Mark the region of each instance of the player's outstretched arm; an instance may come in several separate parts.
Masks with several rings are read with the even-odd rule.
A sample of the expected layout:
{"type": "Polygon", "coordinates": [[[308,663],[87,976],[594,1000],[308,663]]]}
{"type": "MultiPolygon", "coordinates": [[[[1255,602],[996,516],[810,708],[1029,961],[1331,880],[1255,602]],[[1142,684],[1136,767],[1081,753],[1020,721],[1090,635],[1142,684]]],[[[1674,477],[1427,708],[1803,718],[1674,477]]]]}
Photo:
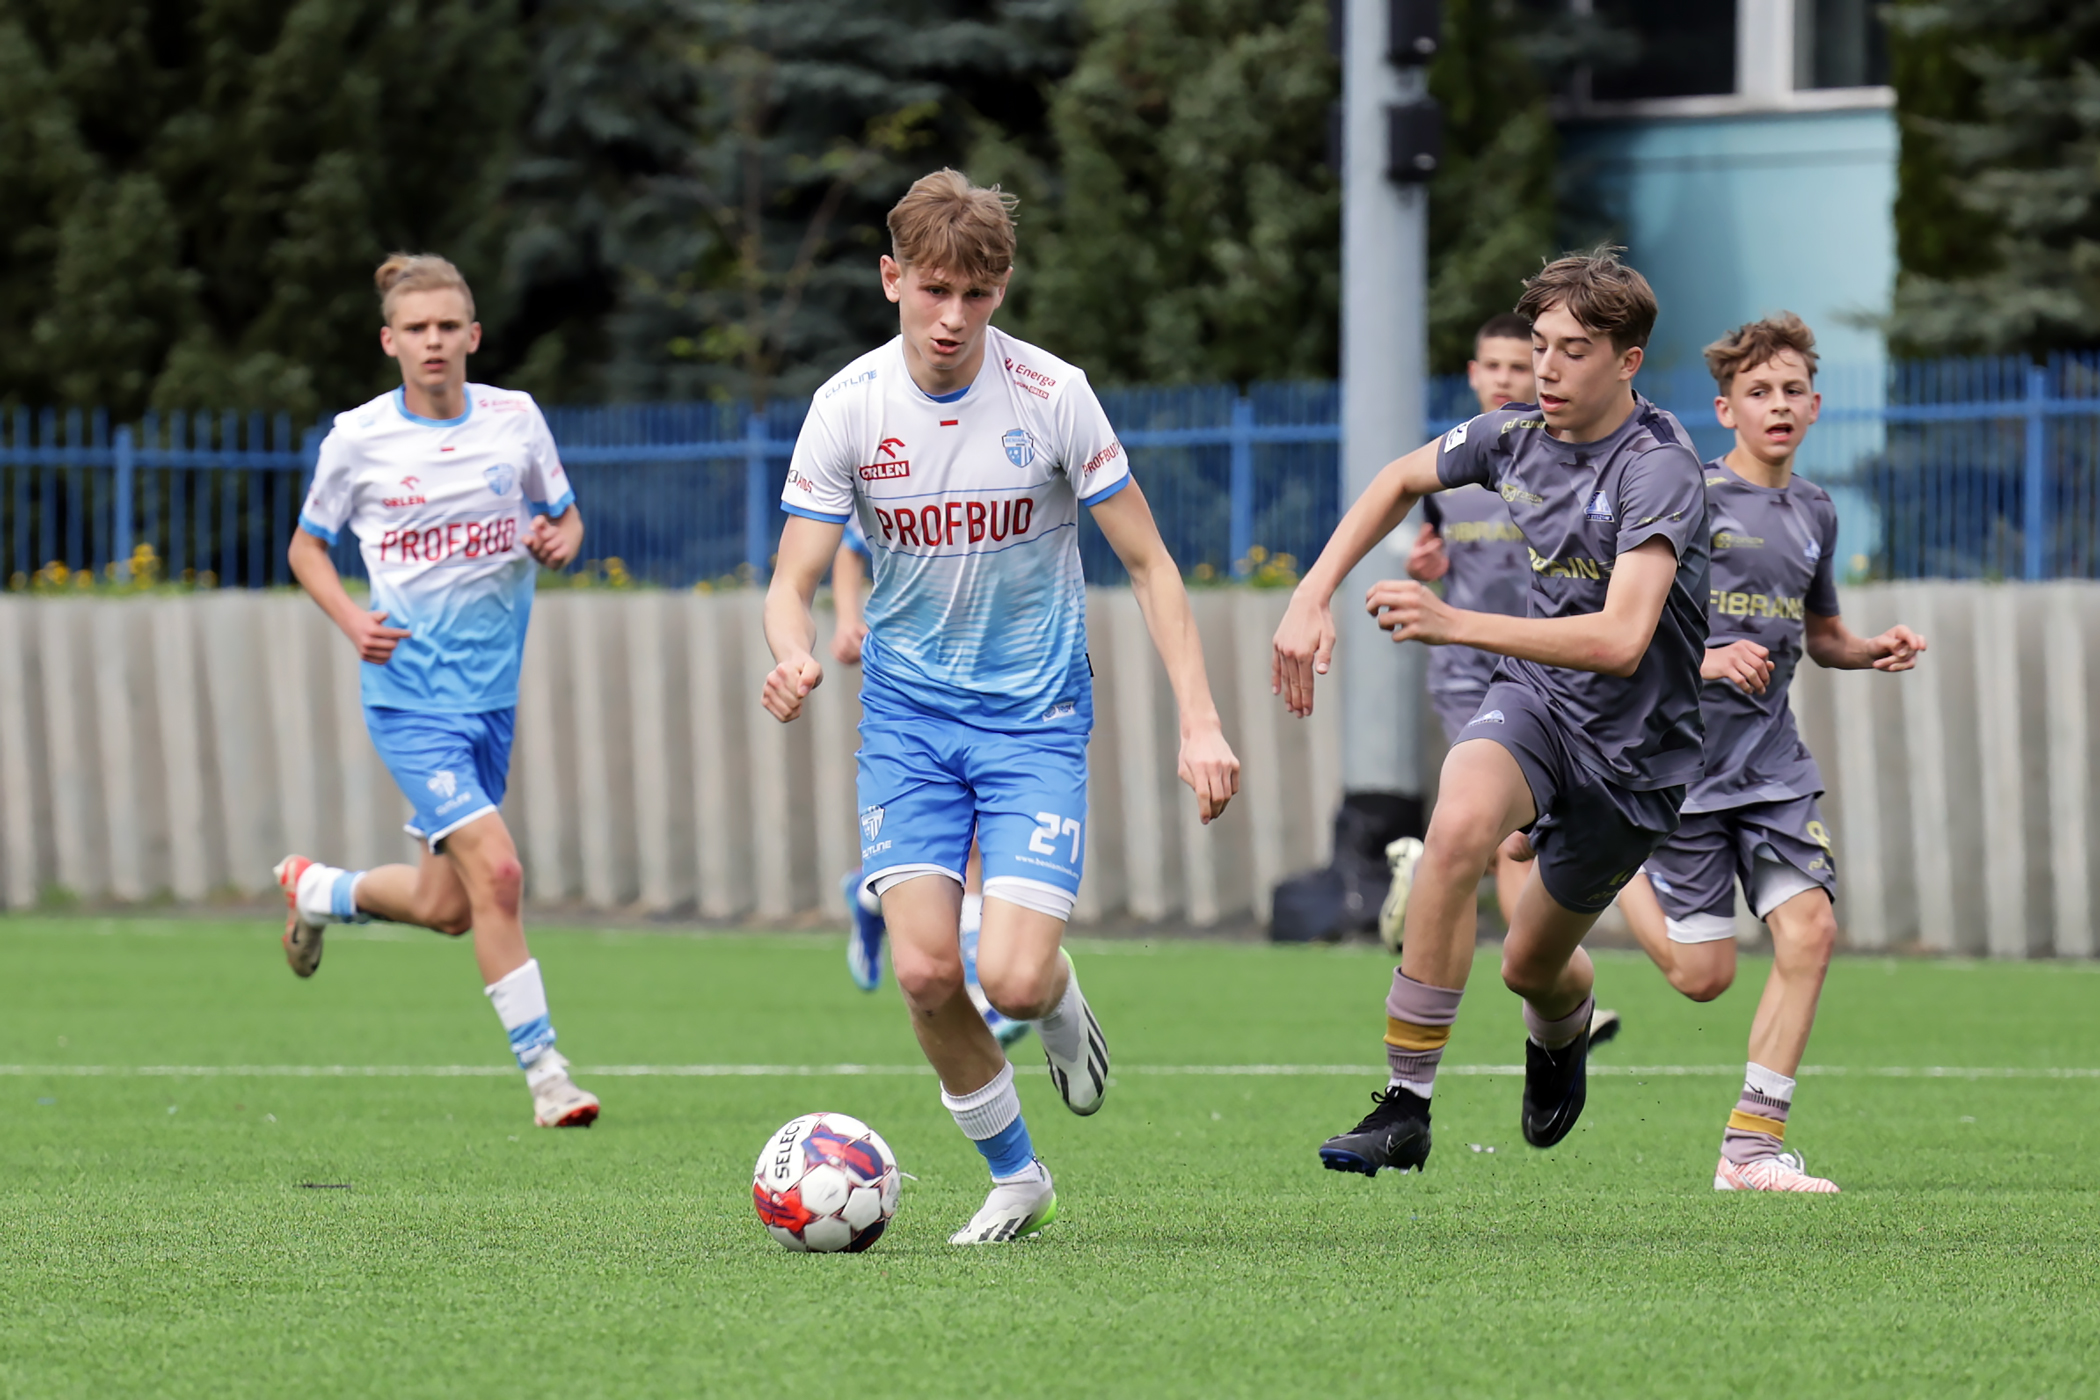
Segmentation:
{"type": "Polygon", "coordinates": [[[813,655],[816,627],[812,606],[815,592],[842,539],[843,525],[791,514],[783,528],[773,577],[765,600],[764,623],[768,644],[778,664],[765,679],[761,699],[765,709],[784,724],[800,716],[804,700],[822,681],[822,667],[813,655]]]}
{"type": "Polygon", "coordinates": [[[1347,575],[1375,545],[1399,525],[1421,496],[1444,489],[1436,468],[1438,441],[1433,441],[1387,464],[1343,517],[1320,556],[1297,587],[1274,639],[1271,692],[1283,696],[1290,714],[1310,716],[1314,698],[1314,677],[1328,672],[1336,634],[1331,613],[1331,597],[1347,575]]]}
{"type": "Polygon", "coordinates": [[[1929,648],[1926,639],[1901,623],[1872,638],[1863,638],[1852,632],[1837,614],[1825,616],[1810,611],[1805,618],[1805,650],[1822,667],[1836,669],[1875,669],[1891,673],[1914,669],[1918,656],[1929,648]]]}
{"type": "Polygon", "coordinates": [[[1177,703],[1180,733],[1179,776],[1195,793],[1204,824],[1221,814],[1238,790],[1239,762],[1225,739],[1207,677],[1200,640],[1179,570],[1165,547],[1148,504],[1134,479],[1093,509],[1094,519],[1130,575],[1134,593],[1156,648],[1165,665],[1177,703]]]}
{"type": "Polygon", "coordinates": [[[1647,650],[1676,575],[1678,560],[1671,542],[1658,536],[1617,556],[1602,612],[1552,619],[1513,617],[1451,608],[1424,585],[1410,581],[1381,582],[1368,593],[1367,608],[1396,641],[1419,640],[1433,645],[1458,644],[1565,668],[1625,676],[1634,674],[1647,650]]]}
{"type": "Polygon", "coordinates": [[[389,661],[397,645],[412,635],[408,630],[386,626],[386,611],[367,611],[349,595],[329,554],[327,542],[302,527],[295,529],[288,553],[289,566],[302,587],[347,636],[363,661],[380,665],[389,661]]]}

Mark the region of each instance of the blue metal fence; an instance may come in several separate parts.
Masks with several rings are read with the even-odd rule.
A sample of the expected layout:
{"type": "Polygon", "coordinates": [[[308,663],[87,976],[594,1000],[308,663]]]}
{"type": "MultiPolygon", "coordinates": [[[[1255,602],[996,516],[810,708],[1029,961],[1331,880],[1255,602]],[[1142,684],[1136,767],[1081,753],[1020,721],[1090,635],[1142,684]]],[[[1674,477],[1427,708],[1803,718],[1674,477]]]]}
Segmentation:
{"type": "MultiPolygon", "coordinates": [[[[2100,355],[2048,360],[1979,360],[1823,368],[1824,413],[1796,465],[1839,498],[1841,571],[1852,577],[2100,578],[2100,355]]],[[[113,427],[104,413],[0,413],[0,579],[15,590],[119,582],[261,587],[290,583],[284,556],[320,430],[257,416],[181,413],[113,427]]],[[[782,521],[776,505],[806,403],[781,403],[757,413],[737,404],[694,403],[549,409],[548,415],[588,520],[585,575],[613,582],[673,587],[756,580],[766,574],[782,521]]],[[[1108,391],[1102,395],[1175,556],[1193,579],[1285,582],[1322,547],[1341,509],[1338,463],[1341,388],[1332,382],[1108,391]]],[[[1731,436],[1714,420],[1711,382],[1698,370],[1642,374],[1642,390],[1680,416],[1706,456],[1725,451],[1731,436]]],[[[1474,409],[1462,379],[1429,385],[1429,429],[1438,433],[1474,409]]],[[[1089,522],[1081,540],[1088,576],[1099,583],[1121,581],[1121,566],[1089,522]]],[[[362,573],[348,537],[336,552],[345,573],[362,573]]]]}

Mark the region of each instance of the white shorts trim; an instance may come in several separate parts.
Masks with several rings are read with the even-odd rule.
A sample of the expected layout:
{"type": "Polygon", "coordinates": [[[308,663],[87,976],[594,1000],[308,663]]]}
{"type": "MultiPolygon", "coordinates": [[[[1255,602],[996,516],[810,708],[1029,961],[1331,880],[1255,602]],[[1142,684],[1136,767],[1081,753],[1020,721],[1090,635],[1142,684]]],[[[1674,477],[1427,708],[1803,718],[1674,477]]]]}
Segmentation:
{"type": "Polygon", "coordinates": [[[1807,891],[1825,888],[1820,882],[1787,862],[1760,858],[1755,863],[1750,889],[1746,892],[1754,912],[1762,920],[1787,900],[1807,891]]]}
{"type": "Polygon", "coordinates": [[[424,842],[427,849],[434,854],[440,854],[439,845],[449,835],[485,815],[498,812],[499,808],[493,804],[488,804],[460,817],[432,835],[428,835],[413,823],[404,824],[403,830],[412,837],[424,842]]]}
{"type": "Polygon", "coordinates": [[[1667,936],[1670,941],[1682,944],[1700,944],[1734,938],[1734,922],[1731,917],[1707,913],[1689,915],[1684,919],[1670,918],[1666,920],[1667,936]]]}
{"type": "Polygon", "coordinates": [[[878,899],[898,885],[912,879],[928,875],[944,876],[960,886],[965,884],[963,874],[934,864],[920,863],[888,867],[864,876],[861,883],[863,889],[872,889],[878,899]]]}
{"type": "Polygon", "coordinates": [[[998,876],[986,880],[984,890],[985,898],[998,898],[1015,905],[1045,914],[1062,922],[1069,922],[1076,896],[1058,886],[1017,876],[998,876]]]}

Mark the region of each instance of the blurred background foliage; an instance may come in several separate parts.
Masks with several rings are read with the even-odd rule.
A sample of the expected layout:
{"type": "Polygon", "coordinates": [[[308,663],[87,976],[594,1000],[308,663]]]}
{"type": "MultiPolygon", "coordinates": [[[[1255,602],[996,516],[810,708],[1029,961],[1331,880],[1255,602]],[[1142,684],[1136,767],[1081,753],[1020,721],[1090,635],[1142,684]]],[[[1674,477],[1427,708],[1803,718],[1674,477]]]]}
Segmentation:
{"type": "MultiPolygon", "coordinates": [[[[377,351],[369,269],[394,247],[444,251],[473,279],[488,337],[475,373],[555,401],[796,397],[895,326],[873,283],[886,209],[918,173],[949,163],[1021,195],[1021,262],[1001,324],[1087,366],[1100,383],[1246,382],[1334,375],[1338,326],[1339,191],[1326,142],[1339,79],[1323,0],[157,0],[0,0],[0,403],[280,410],[306,417],[369,397],[393,380],[377,351]]],[[[1904,145],[1897,216],[1902,278],[1890,333],[1909,352],[2033,350],[2086,342],[2100,305],[2100,7],[2096,0],[1903,0],[1891,10],[1904,145]]],[[[1554,97],[1575,67],[1609,68],[1626,37],[1554,0],[1445,0],[1445,41],[1428,78],[1446,116],[1446,160],[1431,186],[1431,361],[1438,372],[1461,368],[1476,324],[1513,303],[1520,279],[1561,247],[1604,231],[1568,228],[1557,213],[1554,97]]]]}

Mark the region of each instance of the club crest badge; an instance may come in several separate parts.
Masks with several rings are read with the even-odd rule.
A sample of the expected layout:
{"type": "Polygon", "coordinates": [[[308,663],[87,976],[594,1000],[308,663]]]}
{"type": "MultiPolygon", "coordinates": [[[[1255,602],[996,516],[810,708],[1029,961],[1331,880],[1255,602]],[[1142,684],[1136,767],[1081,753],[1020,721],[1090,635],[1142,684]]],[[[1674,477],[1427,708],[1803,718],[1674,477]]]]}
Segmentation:
{"type": "Polygon", "coordinates": [[[1031,436],[1026,430],[1017,428],[1007,432],[1003,438],[1004,450],[1010,462],[1017,468],[1024,468],[1032,464],[1036,456],[1035,445],[1031,436]]]}
{"type": "Polygon", "coordinates": [[[511,465],[504,462],[485,468],[484,476],[490,489],[496,496],[508,496],[516,483],[516,469],[511,465]]]}
{"type": "Polygon", "coordinates": [[[860,816],[860,824],[866,841],[873,842],[877,837],[883,824],[885,809],[880,806],[874,806],[863,811],[860,816]]]}
{"type": "Polygon", "coordinates": [[[1611,504],[1603,489],[1594,492],[1585,508],[1584,514],[1587,520],[1602,523],[1612,523],[1615,519],[1611,504]]]}

